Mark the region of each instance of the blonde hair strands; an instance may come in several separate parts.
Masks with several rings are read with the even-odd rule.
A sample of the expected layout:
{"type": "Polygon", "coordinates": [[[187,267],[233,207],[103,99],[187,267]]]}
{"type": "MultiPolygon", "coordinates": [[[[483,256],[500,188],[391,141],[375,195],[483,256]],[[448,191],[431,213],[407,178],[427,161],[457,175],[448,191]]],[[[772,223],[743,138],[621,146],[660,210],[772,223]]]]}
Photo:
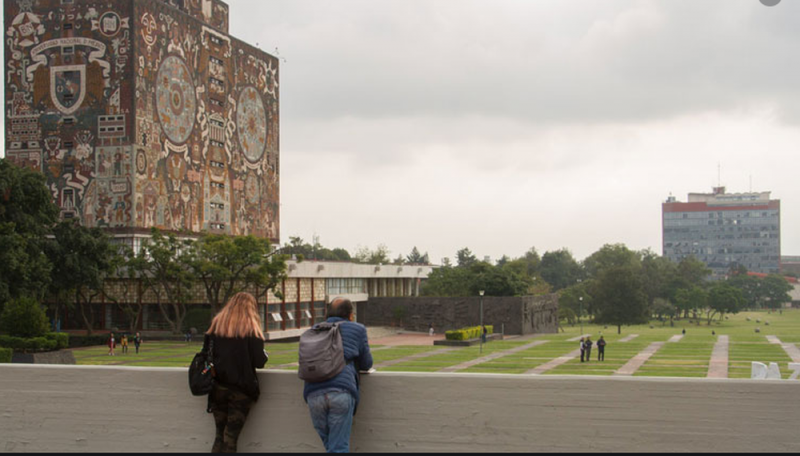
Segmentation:
{"type": "Polygon", "coordinates": [[[226,338],[243,338],[254,336],[264,340],[261,319],[257,309],[257,301],[251,294],[243,292],[235,295],[217,315],[213,319],[207,334],[214,335],[226,338]]]}

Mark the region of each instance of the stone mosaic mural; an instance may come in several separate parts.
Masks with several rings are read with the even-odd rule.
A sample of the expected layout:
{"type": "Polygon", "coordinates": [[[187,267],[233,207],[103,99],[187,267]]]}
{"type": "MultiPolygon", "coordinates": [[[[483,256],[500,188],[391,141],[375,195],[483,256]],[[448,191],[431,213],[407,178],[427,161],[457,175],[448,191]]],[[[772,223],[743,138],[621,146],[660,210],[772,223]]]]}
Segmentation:
{"type": "Polygon", "coordinates": [[[114,228],[122,232],[145,231],[154,226],[165,230],[199,232],[203,231],[241,235],[251,234],[276,240],[279,236],[279,84],[277,59],[228,35],[228,5],[218,0],[5,0],[6,60],[6,155],[11,161],[43,172],[64,218],[79,218],[88,226],[114,228]]]}

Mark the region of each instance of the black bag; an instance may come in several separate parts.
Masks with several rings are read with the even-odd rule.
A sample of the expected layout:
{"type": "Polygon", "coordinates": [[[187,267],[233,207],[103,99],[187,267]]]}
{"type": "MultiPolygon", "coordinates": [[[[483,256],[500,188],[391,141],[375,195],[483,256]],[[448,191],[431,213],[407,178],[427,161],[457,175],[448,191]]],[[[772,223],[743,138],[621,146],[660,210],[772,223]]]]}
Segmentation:
{"type": "Polygon", "coordinates": [[[214,375],[213,353],[214,339],[208,336],[205,337],[208,339],[208,353],[204,350],[195,355],[189,368],[188,374],[189,384],[192,394],[196,396],[208,395],[212,390],[215,384],[214,375]]]}

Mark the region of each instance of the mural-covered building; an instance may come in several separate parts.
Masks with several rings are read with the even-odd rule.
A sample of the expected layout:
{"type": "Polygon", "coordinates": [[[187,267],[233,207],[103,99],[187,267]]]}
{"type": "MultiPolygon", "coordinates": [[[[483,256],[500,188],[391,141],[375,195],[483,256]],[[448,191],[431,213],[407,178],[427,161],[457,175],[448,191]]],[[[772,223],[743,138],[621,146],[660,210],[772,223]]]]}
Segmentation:
{"type": "Polygon", "coordinates": [[[79,218],[84,225],[107,228],[116,238],[134,244],[154,227],[170,231],[251,234],[279,242],[279,122],[278,59],[228,35],[228,5],[218,0],[5,0],[6,158],[18,164],[43,172],[63,218],[79,218]]]}

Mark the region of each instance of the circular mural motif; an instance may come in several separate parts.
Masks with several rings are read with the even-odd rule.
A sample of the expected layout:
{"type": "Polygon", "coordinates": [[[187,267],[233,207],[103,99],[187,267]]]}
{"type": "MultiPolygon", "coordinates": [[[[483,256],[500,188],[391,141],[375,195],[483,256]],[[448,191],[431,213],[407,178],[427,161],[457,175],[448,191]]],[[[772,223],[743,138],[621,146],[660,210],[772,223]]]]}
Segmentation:
{"type": "Polygon", "coordinates": [[[183,60],[176,56],[170,56],[164,60],[159,69],[157,78],[156,97],[159,118],[165,133],[173,142],[180,144],[187,141],[193,130],[196,112],[195,88],[189,70],[183,60]]]}
{"type": "Polygon", "coordinates": [[[243,90],[239,98],[236,118],[238,129],[239,141],[245,156],[252,163],[258,162],[263,156],[267,140],[267,114],[261,97],[256,89],[251,86],[243,90]]]}

